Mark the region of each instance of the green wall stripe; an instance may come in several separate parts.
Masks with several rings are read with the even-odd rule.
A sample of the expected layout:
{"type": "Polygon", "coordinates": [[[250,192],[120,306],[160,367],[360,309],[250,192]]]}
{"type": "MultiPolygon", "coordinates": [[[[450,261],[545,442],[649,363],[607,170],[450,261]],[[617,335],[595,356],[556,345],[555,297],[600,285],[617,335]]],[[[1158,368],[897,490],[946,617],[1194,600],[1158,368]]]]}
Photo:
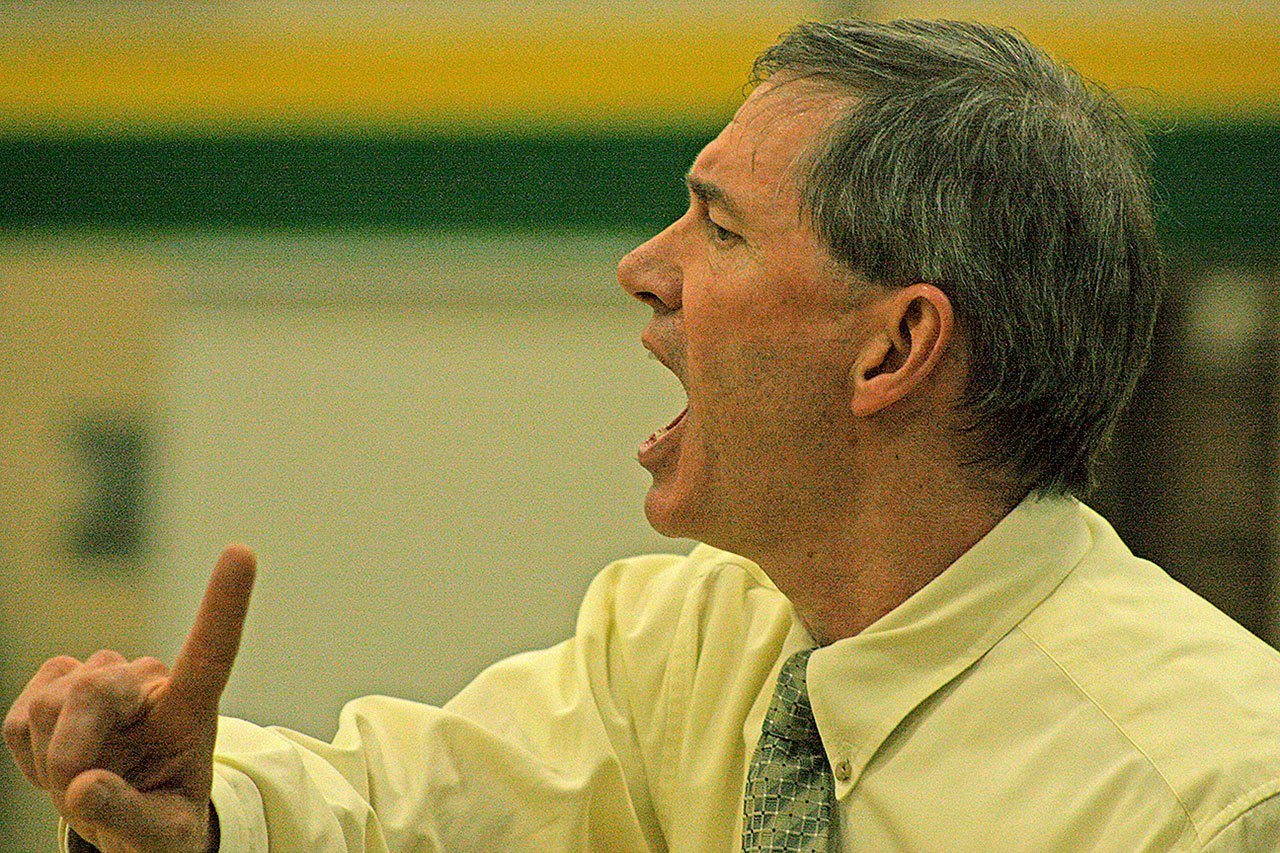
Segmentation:
{"type": "Polygon", "coordinates": [[[1280,123],[1186,124],[1152,137],[1156,159],[1153,167],[1162,233],[1166,249],[1172,256],[1191,255],[1225,263],[1234,261],[1280,263],[1280,123]]]}
{"type": "MultiPolygon", "coordinates": [[[[450,137],[318,136],[158,136],[143,138],[0,138],[0,228],[89,227],[271,227],[659,228],[678,215],[686,202],[680,176],[714,129],[684,129],[661,133],[547,137],[503,136],[450,137]]],[[[1171,253],[1218,259],[1280,260],[1280,123],[1183,123],[1153,138],[1162,230],[1171,253]]]]}
{"type": "Polygon", "coordinates": [[[0,139],[0,224],[53,226],[411,226],[448,227],[591,226],[659,223],[672,213],[672,198],[681,196],[680,177],[707,135],[688,132],[663,136],[535,138],[495,137],[448,138],[320,137],[157,137],[141,139],[0,139]]]}

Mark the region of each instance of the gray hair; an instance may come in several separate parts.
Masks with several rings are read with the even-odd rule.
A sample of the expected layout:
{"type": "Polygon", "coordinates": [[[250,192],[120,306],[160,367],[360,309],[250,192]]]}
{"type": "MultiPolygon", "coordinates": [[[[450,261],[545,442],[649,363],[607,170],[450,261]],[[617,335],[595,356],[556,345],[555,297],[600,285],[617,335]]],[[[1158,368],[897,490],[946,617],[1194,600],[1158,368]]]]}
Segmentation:
{"type": "Polygon", "coordinates": [[[883,23],[856,21],[802,24],[761,55],[752,69],[755,82],[783,71],[816,80],[857,96],[856,105],[836,121],[815,151],[801,191],[815,230],[837,260],[874,282],[894,285],[929,281],[951,297],[968,356],[969,372],[958,411],[963,460],[987,477],[1042,494],[1089,491],[1096,464],[1147,360],[1163,276],[1149,192],[1149,149],[1140,130],[1107,92],[1046,56],[1016,32],[979,24],[906,20],[883,23]]]}

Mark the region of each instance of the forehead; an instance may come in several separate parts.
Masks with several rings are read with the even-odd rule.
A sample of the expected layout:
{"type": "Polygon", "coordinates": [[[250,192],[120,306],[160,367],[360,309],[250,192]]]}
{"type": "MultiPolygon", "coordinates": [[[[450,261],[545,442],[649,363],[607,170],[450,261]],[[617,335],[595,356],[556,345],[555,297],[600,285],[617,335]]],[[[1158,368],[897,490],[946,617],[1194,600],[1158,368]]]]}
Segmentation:
{"type": "Polygon", "coordinates": [[[720,134],[702,150],[690,171],[691,176],[709,180],[728,190],[758,189],[761,184],[771,185],[778,193],[793,193],[804,159],[834,120],[852,101],[851,96],[841,95],[821,83],[799,78],[771,78],[755,89],[720,134]]]}

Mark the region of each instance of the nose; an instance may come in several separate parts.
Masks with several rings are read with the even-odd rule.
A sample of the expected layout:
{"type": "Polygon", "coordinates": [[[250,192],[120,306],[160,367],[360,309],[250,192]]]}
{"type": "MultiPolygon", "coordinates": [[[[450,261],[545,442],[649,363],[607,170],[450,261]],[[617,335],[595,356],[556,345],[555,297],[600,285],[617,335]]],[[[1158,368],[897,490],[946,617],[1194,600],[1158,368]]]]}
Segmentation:
{"type": "Polygon", "coordinates": [[[681,307],[682,274],[680,266],[672,256],[671,241],[674,225],[630,252],[619,261],[617,272],[619,284],[634,297],[647,305],[657,314],[665,314],[677,311],[681,307]]]}

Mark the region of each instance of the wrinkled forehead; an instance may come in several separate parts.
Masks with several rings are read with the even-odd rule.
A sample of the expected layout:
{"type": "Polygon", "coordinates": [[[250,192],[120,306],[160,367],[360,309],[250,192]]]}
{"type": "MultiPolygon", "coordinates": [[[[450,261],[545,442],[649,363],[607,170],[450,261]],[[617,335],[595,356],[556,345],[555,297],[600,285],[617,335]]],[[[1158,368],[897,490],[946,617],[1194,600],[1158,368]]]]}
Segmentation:
{"type": "Polygon", "coordinates": [[[736,113],[730,124],[750,125],[762,122],[766,125],[773,122],[785,125],[799,121],[815,121],[827,123],[854,104],[855,96],[838,88],[835,84],[817,77],[782,72],[761,82],[748,96],[736,113]]]}
{"type": "Polygon", "coordinates": [[[768,177],[773,182],[785,176],[794,179],[789,182],[792,186],[836,119],[847,112],[856,100],[853,96],[836,90],[830,84],[801,77],[778,75],[763,82],[751,93],[722,132],[698,157],[699,166],[768,177]]]}

